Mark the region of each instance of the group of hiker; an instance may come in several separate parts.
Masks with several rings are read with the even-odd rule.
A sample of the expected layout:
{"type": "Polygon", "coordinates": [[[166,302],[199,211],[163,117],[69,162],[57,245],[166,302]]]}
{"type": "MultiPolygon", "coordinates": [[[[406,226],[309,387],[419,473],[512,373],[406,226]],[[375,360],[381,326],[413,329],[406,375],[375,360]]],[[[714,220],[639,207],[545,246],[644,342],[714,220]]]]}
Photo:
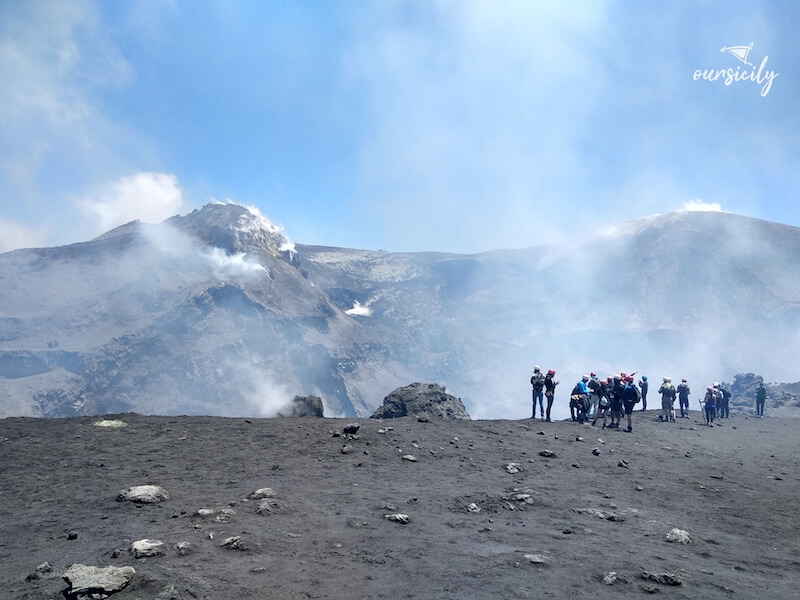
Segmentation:
{"type": "MultiPolygon", "coordinates": [[[[603,428],[619,428],[624,413],[627,423],[626,432],[632,432],[632,415],[636,406],[641,403],[641,411],[646,411],[649,386],[648,376],[644,375],[635,383],[636,372],[629,374],[623,372],[601,379],[593,372],[584,376],[571,390],[569,406],[572,420],[582,424],[589,423],[594,427],[602,417],[603,428]]],[[[675,387],[670,376],[664,376],[658,392],[661,396],[661,411],[657,418],[663,423],[675,422],[676,418],[689,418],[689,398],[691,391],[685,378],[675,387]],[[674,403],[678,399],[680,415],[676,415],[674,403]]],[[[555,380],[555,370],[549,369],[545,375],[537,364],[531,377],[532,395],[532,419],[536,419],[538,403],[540,418],[550,422],[556,386],[560,383],[555,380]]],[[[718,382],[714,382],[707,390],[700,402],[706,425],[713,428],[715,419],[725,419],[730,417],[730,391],[718,382]]],[[[758,387],[756,398],[757,415],[762,417],[766,394],[763,384],[758,387]]]]}

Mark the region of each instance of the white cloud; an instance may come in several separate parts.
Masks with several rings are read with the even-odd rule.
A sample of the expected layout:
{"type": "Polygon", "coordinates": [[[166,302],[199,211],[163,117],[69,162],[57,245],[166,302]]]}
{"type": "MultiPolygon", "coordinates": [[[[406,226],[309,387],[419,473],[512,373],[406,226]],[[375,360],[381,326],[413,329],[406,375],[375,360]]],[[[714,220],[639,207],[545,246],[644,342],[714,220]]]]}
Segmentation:
{"type": "Polygon", "coordinates": [[[4,219],[0,218],[0,252],[5,252],[16,249],[21,248],[41,247],[45,245],[47,235],[46,227],[31,228],[12,220],[4,219]]]}
{"type": "Polygon", "coordinates": [[[696,212],[722,212],[721,204],[717,203],[707,203],[700,199],[696,199],[685,202],[682,209],[683,211],[696,212]]]}
{"type": "Polygon", "coordinates": [[[144,222],[158,222],[180,213],[183,202],[183,192],[175,175],[162,173],[143,172],[121,177],[86,197],[79,199],[76,204],[84,214],[92,223],[95,228],[95,233],[103,233],[115,227],[134,220],[140,220],[144,222]]]}

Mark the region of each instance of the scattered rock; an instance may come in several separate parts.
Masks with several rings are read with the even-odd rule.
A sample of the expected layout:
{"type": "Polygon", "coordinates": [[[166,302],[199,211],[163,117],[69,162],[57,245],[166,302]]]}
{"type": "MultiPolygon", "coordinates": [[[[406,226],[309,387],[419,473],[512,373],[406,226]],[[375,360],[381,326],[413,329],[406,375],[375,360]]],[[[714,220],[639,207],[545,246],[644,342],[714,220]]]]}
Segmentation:
{"type": "Polygon", "coordinates": [[[475,503],[472,503],[467,506],[467,511],[473,513],[477,513],[481,512],[481,508],[475,503]]]}
{"type": "Polygon", "coordinates": [[[595,447],[594,449],[593,447],[592,454],[595,456],[599,456],[600,454],[599,448],[597,447],[595,447]]]}
{"type": "Polygon", "coordinates": [[[622,522],[626,519],[621,515],[614,512],[606,512],[599,509],[591,508],[577,508],[572,511],[581,514],[586,514],[598,518],[610,521],[618,522],[622,522]]]}
{"type": "Polygon", "coordinates": [[[511,474],[515,474],[520,472],[523,470],[520,464],[518,463],[507,463],[504,468],[507,472],[511,474]]]}
{"type": "Polygon", "coordinates": [[[539,456],[551,458],[555,458],[557,455],[553,452],[547,449],[546,449],[539,452],[539,456]]]}
{"type": "Polygon", "coordinates": [[[551,561],[549,557],[539,554],[525,554],[524,558],[530,561],[530,563],[541,566],[549,566],[551,561]]]}
{"type": "Polygon", "coordinates": [[[62,577],[70,587],[64,591],[64,596],[69,600],[105,598],[126,588],[131,582],[136,571],[130,566],[119,567],[111,566],[104,568],[79,564],[72,564],[62,577]]]}
{"type": "Polygon", "coordinates": [[[349,454],[353,452],[354,448],[351,444],[347,444],[342,447],[341,452],[343,454],[349,454]]]}
{"type": "Polygon", "coordinates": [[[574,468],[580,468],[580,464],[578,463],[572,463],[571,467],[572,466],[574,468]]]}
{"type": "Polygon", "coordinates": [[[226,523],[235,515],[235,511],[230,508],[222,508],[219,512],[215,518],[215,521],[221,523],[226,523]]]}
{"type": "Polygon", "coordinates": [[[260,488],[249,494],[248,498],[252,500],[260,500],[266,498],[271,497],[275,495],[273,489],[268,487],[260,488]]]}
{"type": "Polygon", "coordinates": [[[666,536],[666,541],[675,543],[688,544],[692,543],[692,540],[688,533],[684,530],[673,528],[666,536]]]}
{"type": "Polygon", "coordinates": [[[575,440],[575,441],[579,442],[583,442],[585,441],[583,437],[579,436],[577,436],[575,440]]]}
{"type": "Polygon", "coordinates": [[[215,515],[217,511],[215,509],[205,508],[199,508],[195,513],[196,516],[205,517],[207,517],[215,515]]]}
{"type": "Polygon", "coordinates": [[[109,420],[105,419],[103,420],[97,421],[93,423],[93,426],[111,428],[122,428],[127,426],[126,422],[119,420],[109,420]]]}
{"type": "Polygon", "coordinates": [[[190,542],[180,542],[176,544],[175,543],[174,548],[180,556],[184,556],[194,553],[195,549],[190,542]]]}
{"type": "Polygon", "coordinates": [[[349,435],[353,435],[357,434],[360,428],[360,424],[356,423],[351,423],[346,425],[343,429],[343,433],[349,435]]]}
{"type": "Polygon", "coordinates": [[[159,556],[163,554],[163,548],[164,544],[161,540],[142,539],[132,543],[131,548],[131,552],[135,558],[141,558],[159,556]]]}
{"type": "Polygon", "coordinates": [[[461,400],[455,397],[445,393],[445,388],[437,384],[414,383],[408,386],[399,388],[385,397],[382,405],[372,414],[371,418],[379,419],[398,418],[407,416],[424,417],[431,419],[458,420],[471,420],[461,400]]]}
{"type": "Polygon", "coordinates": [[[278,507],[278,503],[274,500],[270,499],[264,499],[260,501],[256,511],[257,514],[265,515],[266,514],[271,514],[276,511],[278,507]]]}
{"type": "Polygon", "coordinates": [[[403,514],[399,513],[394,513],[390,514],[383,515],[385,519],[405,525],[409,523],[410,519],[408,515],[403,514]]]}
{"type": "Polygon", "coordinates": [[[682,585],[682,580],[678,575],[670,573],[652,573],[644,571],[641,576],[643,579],[664,585],[674,586],[678,586],[682,585]]]}
{"type": "Polygon", "coordinates": [[[602,578],[605,585],[614,585],[617,583],[627,583],[627,579],[621,575],[617,572],[612,571],[604,574],[602,578]]]}
{"type": "Polygon", "coordinates": [[[162,487],[154,485],[143,485],[130,487],[121,491],[117,497],[117,501],[128,501],[141,504],[158,503],[169,499],[169,493],[162,487]]]}
{"type": "Polygon", "coordinates": [[[624,459],[619,461],[617,466],[620,467],[625,468],[629,468],[629,463],[625,460],[624,459]]]}
{"type": "Polygon", "coordinates": [[[47,578],[53,576],[53,568],[48,562],[44,562],[36,567],[35,571],[26,577],[26,581],[32,581],[47,578]]]}
{"type": "Polygon", "coordinates": [[[241,536],[232,536],[225,539],[220,545],[220,547],[225,547],[231,549],[244,551],[246,548],[241,536]]]}
{"type": "Polygon", "coordinates": [[[67,537],[68,540],[76,540],[78,537],[78,532],[73,530],[68,532],[67,537]]]}
{"type": "Polygon", "coordinates": [[[546,432],[544,431],[540,431],[536,434],[541,435],[546,435],[546,432]]]}
{"type": "Polygon", "coordinates": [[[636,488],[637,491],[644,491],[645,488],[643,486],[639,485],[636,488]]]}
{"type": "Polygon", "coordinates": [[[402,459],[411,462],[417,462],[418,460],[416,457],[410,454],[407,454],[402,456],[402,459]]]}

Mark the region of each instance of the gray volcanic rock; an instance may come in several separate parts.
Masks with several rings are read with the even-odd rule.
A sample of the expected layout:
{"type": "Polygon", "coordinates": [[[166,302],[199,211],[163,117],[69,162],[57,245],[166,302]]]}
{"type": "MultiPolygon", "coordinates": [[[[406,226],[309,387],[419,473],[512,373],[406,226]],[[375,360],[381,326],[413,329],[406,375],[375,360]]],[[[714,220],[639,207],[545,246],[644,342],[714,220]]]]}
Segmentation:
{"type": "Polygon", "coordinates": [[[278,417],[316,417],[320,418],[324,416],[324,410],[322,400],[319,396],[312,395],[310,396],[295,396],[287,407],[282,408],[278,413],[278,417]]]}
{"type": "Polygon", "coordinates": [[[418,383],[396,389],[384,399],[383,405],[374,412],[371,417],[377,419],[398,418],[408,416],[414,416],[420,418],[454,420],[469,420],[470,417],[460,399],[446,393],[444,387],[437,384],[418,383]]]}
{"type": "Polygon", "coordinates": [[[136,571],[130,566],[119,567],[111,566],[103,568],[78,564],[73,564],[61,577],[71,586],[63,593],[67,598],[73,600],[101,598],[106,598],[110,595],[126,588],[130,583],[136,571]]]}

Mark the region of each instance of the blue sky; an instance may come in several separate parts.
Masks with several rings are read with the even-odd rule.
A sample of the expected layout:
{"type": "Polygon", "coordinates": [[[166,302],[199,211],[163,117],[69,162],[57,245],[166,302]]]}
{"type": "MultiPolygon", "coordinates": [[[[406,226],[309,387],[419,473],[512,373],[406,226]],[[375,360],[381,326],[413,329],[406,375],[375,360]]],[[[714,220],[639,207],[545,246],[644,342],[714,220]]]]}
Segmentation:
{"type": "Polygon", "coordinates": [[[633,218],[681,209],[689,203],[800,226],[800,134],[798,74],[800,70],[800,2],[659,2],[349,1],[182,1],[0,0],[0,250],[81,242],[134,218],[154,223],[218,199],[255,206],[295,242],[398,251],[440,250],[466,253],[547,243],[633,218]],[[757,71],[766,58],[764,73],[778,73],[764,96],[765,82],[694,79],[696,70],[757,71]],[[721,47],[752,44],[747,65],[721,47]]]}

